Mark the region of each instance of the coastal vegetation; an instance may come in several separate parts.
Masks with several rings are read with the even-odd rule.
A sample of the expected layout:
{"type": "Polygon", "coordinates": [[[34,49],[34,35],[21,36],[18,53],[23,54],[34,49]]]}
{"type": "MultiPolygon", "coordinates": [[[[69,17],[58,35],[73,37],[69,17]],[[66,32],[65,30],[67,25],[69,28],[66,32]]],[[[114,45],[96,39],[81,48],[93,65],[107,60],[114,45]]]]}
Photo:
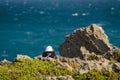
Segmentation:
{"type": "Polygon", "coordinates": [[[118,73],[106,71],[106,70],[101,71],[97,70],[92,70],[87,73],[83,73],[85,74],[80,75],[80,73],[75,73],[73,76],[74,79],[77,80],[117,80],[118,78],[118,73]]]}
{"type": "Polygon", "coordinates": [[[0,80],[34,80],[38,79],[39,80],[43,78],[43,77],[50,76],[57,76],[64,75],[62,76],[71,75],[71,71],[70,73],[68,70],[61,68],[63,67],[57,67],[57,65],[56,67],[57,63],[53,63],[50,61],[44,61],[36,59],[32,59],[34,60],[28,60],[21,62],[15,62],[11,64],[8,64],[0,66],[0,80]]]}
{"type": "Polygon", "coordinates": [[[19,61],[7,64],[1,65],[0,66],[0,80],[43,80],[43,78],[50,76],[50,77],[57,76],[65,76],[69,75],[73,77],[74,80],[101,80],[101,79],[104,80],[116,80],[118,77],[118,73],[105,71],[93,70],[89,71],[88,73],[80,74],[79,71],[75,71],[75,69],[72,70],[74,71],[70,71],[63,67],[59,66],[59,63],[56,61],[52,61],[35,59],[27,59],[23,61],[19,61]]]}
{"type": "Polygon", "coordinates": [[[112,60],[116,60],[116,61],[120,62],[120,50],[119,49],[114,53],[114,57],[113,55],[112,60]]]}
{"type": "Polygon", "coordinates": [[[92,54],[89,54],[87,60],[93,60],[97,59],[96,55],[92,54]]]}

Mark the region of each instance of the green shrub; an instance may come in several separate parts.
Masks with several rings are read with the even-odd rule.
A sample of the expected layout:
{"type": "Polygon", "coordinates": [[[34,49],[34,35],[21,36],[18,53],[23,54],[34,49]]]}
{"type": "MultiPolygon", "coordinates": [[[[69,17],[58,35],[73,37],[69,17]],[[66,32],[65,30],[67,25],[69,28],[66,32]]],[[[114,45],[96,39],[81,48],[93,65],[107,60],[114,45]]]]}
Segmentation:
{"type": "Polygon", "coordinates": [[[80,75],[80,73],[77,73],[73,75],[73,78],[76,80],[117,80],[118,78],[118,74],[114,72],[104,71],[92,70],[87,73],[83,73],[85,74],[80,75]]]}
{"type": "Polygon", "coordinates": [[[36,79],[41,80],[43,77],[48,76],[57,76],[64,75],[62,76],[69,75],[71,74],[71,72],[61,67],[59,67],[57,66],[57,62],[55,63],[50,62],[52,61],[44,61],[36,59],[32,59],[34,60],[28,60],[21,62],[14,62],[13,64],[5,65],[1,66],[0,69],[0,80],[38,80],[36,79]]]}
{"type": "Polygon", "coordinates": [[[92,54],[88,54],[90,55],[87,55],[87,60],[93,60],[97,59],[96,55],[92,54]]]}
{"type": "Polygon", "coordinates": [[[113,55],[112,59],[117,61],[120,62],[120,50],[118,50],[114,53],[114,57],[113,55]]]}

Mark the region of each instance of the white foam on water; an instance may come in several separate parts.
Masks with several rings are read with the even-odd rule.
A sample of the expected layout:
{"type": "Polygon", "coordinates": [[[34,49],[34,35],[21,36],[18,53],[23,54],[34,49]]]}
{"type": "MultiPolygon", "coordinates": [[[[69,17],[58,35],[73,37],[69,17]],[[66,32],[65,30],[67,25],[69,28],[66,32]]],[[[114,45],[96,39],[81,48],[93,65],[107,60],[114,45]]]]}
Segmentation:
{"type": "Polygon", "coordinates": [[[57,7],[59,7],[59,4],[57,3],[54,5],[57,7]]]}
{"type": "Polygon", "coordinates": [[[24,0],[23,3],[25,6],[27,4],[27,0],[24,0]]]}
{"type": "Polygon", "coordinates": [[[82,13],[83,17],[84,16],[88,15],[86,13],[82,13]]]}
{"type": "Polygon", "coordinates": [[[41,14],[45,14],[45,12],[43,11],[38,12],[41,14]]]}
{"type": "Polygon", "coordinates": [[[73,13],[72,16],[78,16],[80,14],[76,13],[73,13]]]}
{"type": "Polygon", "coordinates": [[[111,10],[115,10],[114,6],[113,8],[112,6],[111,10]]]}
{"type": "Polygon", "coordinates": [[[32,35],[34,33],[27,31],[29,32],[26,32],[27,35],[32,35]]]}
{"type": "Polygon", "coordinates": [[[114,12],[115,8],[113,7],[111,7],[111,15],[114,15],[114,12]]]}
{"type": "Polygon", "coordinates": [[[92,3],[90,3],[89,2],[88,7],[91,7],[92,5],[92,3]]]}
{"type": "Polygon", "coordinates": [[[9,1],[7,0],[6,2],[6,6],[9,6],[9,1]]]}
{"type": "Polygon", "coordinates": [[[85,16],[89,15],[89,13],[83,13],[80,15],[85,16]]]}
{"type": "Polygon", "coordinates": [[[48,32],[50,33],[54,33],[55,31],[55,29],[49,29],[48,32]]]}

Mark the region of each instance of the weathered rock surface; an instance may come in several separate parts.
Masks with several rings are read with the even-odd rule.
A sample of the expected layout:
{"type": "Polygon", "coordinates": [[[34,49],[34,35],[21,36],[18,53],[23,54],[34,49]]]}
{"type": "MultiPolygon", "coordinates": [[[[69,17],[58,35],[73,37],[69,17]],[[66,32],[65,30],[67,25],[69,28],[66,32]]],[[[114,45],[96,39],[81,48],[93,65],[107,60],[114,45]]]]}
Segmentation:
{"type": "Polygon", "coordinates": [[[113,72],[112,64],[110,64],[110,61],[104,58],[98,61],[96,60],[87,61],[83,61],[81,64],[81,67],[79,72],[82,73],[80,74],[86,73],[91,70],[106,70],[111,72],[112,70],[113,72]]]}
{"type": "Polygon", "coordinates": [[[100,27],[94,24],[91,25],[85,28],[81,28],[74,31],[71,35],[67,35],[66,38],[65,42],[61,44],[59,48],[60,54],[61,56],[73,58],[74,57],[78,57],[82,59],[83,59],[85,54],[94,53],[98,55],[102,55],[107,52],[112,50],[115,47],[110,44],[107,36],[104,32],[104,30],[100,27]]]}
{"type": "Polygon", "coordinates": [[[115,72],[120,72],[120,63],[118,62],[114,63],[113,63],[112,67],[115,72]]]}
{"type": "MultiPolygon", "coordinates": [[[[109,60],[99,55],[99,57],[97,54],[98,59],[90,60],[86,60],[88,59],[84,60],[77,58],[71,58],[63,57],[59,56],[56,60],[51,60],[51,58],[50,61],[53,61],[53,65],[56,61],[58,63],[57,66],[60,67],[61,67],[70,71],[74,71],[76,68],[77,72],[79,72],[81,74],[86,73],[91,70],[106,70],[112,72],[112,71],[119,72],[120,70],[120,63],[118,62],[109,60]]],[[[36,59],[39,59],[44,61],[49,60],[49,59],[48,59],[44,57],[36,57],[36,59]]]]}
{"type": "MultiPolygon", "coordinates": [[[[101,56],[98,56],[98,59],[95,59],[95,60],[83,60],[78,58],[66,58],[66,57],[60,57],[58,58],[59,59],[59,62],[60,62],[65,65],[61,67],[63,67],[65,66],[66,63],[68,66],[70,66],[71,68],[68,67],[66,67],[66,69],[71,69],[71,70],[77,69],[77,72],[79,72],[80,74],[87,73],[88,71],[90,71],[90,70],[106,70],[112,72],[112,71],[119,72],[120,71],[120,63],[115,61],[112,61],[107,59],[101,56]],[[71,69],[72,67],[73,69],[71,69]]],[[[59,63],[60,64],[60,63],[59,63]]]]}

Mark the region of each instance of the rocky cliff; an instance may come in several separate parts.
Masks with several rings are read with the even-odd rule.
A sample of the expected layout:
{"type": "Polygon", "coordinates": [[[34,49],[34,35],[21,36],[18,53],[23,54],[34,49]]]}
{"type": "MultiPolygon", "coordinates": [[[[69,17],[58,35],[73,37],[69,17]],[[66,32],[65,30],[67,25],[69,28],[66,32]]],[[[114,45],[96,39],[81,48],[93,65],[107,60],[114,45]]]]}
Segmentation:
{"type": "MultiPolygon", "coordinates": [[[[14,62],[11,62],[7,60],[6,59],[0,62],[0,80],[6,80],[11,79],[11,80],[15,79],[19,80],[24,79],[22,80],[27,80],[31,78],[33,80],[68,80],[85,80],[90,79],[99,80],[97,79],[102,80],[100,79],[104,80],[108,79],[113,80],[117,80],[118,76],[118,72],[120,71],[120,62],[115,60],[109,60],[101,56],[95,55],[98,57],[89,58],[89,60],[85,60],[78,58],[68,58],[59,56],[55,59],[46,57],[38,56],[34,58],[30,58],[29,56],[25,55],[17,55],[17,56],[14,62]],[[100,76],[102,77],[97,77],[100,76]]],[[[119,56],[119,57],[116,58],[119,60],[120,60],[120,51],[118,52],[119,56]]],[[[117,59],[115,58],[113,57],[113,59],[117,59]]]]}
{"type": "Polygon", "coordinates": [[[75,30],[74,31],[71,35],[67,35],[65,40],[66,41],[62,43],[59,47],[60,54],[61,56],[73,58],[74,57],[78,57],[82,59],[84,58],[86,54],[90,54],[93,53],[98,55],[102,55],[106,53],[106,52],[113,51],[113,50],[115,47],[111,45],[108,39],[108,36],[107,36],[102,28],[103,27],[98,26],[94,24],[91,25],[87,27],[83,28],[82,28],[75,30]]]}
{"type": "Polygon", "coordinates": [[[110,44],[107,36],[102,28],[94,24],[93,24],[88,27],[75,30],[71,35],[67,35],[64,43],[60,45],[59,49],[60,51],[60,55],[62,56],[57,56],[55,59],[50,57],[45,57],[39,56],[32,58],[26,55],[17,55],[17,56],[14,61],[15,62],[11,62],[5,59],[4,60],[0,62],[0,80],[6,80],[11,79],[11,80],[15,79],[19,80],[23,79],[23,80],[27,79],[27,80],[31,78],[33,80],[39,79],[40,80],[86,80],[91,79],[98,80],[107,80],[105,79],[113,80],[117,80],[119,76],[118,75],[119,71],[120,73],[120,49],[119,49],[111,44],[110,44]]]}

